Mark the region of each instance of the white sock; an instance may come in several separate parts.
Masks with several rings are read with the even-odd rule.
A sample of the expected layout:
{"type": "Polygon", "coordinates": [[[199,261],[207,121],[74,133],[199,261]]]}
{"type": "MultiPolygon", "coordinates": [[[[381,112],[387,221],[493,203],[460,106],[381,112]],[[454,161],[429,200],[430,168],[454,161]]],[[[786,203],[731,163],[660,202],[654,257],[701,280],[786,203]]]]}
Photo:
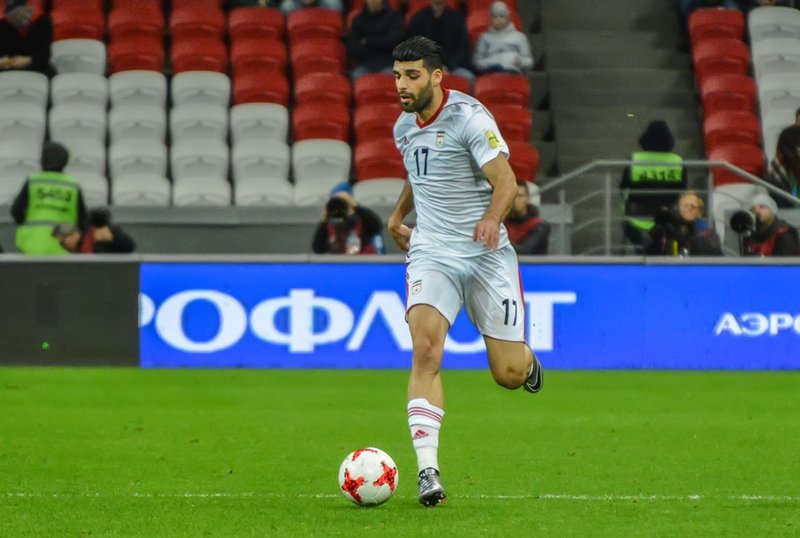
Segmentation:
{"type": "Polygon", "coordinates": [[[431,467],[438,469],[438,450],[439,432],[444,414],[444,410],[430,404],[427,399],[418,398],[408,401],[408,421],[413,445],[417,455],[418,471],[431,467]]]}

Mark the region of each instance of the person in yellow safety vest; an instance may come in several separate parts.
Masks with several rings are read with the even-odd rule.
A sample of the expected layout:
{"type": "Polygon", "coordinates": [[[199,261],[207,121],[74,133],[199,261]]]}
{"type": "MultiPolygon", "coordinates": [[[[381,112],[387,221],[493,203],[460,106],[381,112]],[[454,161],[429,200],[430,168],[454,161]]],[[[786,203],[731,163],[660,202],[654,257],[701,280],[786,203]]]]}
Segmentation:
{"type": "Polygon", "coordinates": [[[46,142],[42,147],[41,161],[42,171],[28,177],[11,206],[11,214],[18,226],[16,232],[16,246],[20,252],[33,255],[62,255],[69,254],[53,235],[53,227],[59,224],[68,224],[76,226],[82,230],[86,228],[87,220],[87,212],[78,180],[62,172],[69,159],[68,150],[61,144],[54,142],[46,142]]]}
{"type": "Polygon", "coordinates": [[[623,224],[624,233],[634,245],[638,254],[646,250],[649,239],[648,233],[655,223],[654,218],[660,212],[675,205],[682,191],[686,190],[688,183],[687,173],[682,157],[674,152],[675,138],[667,122],[663,120],[655,120],[650,122],[639,138],[640,151],[634,152],[631,157],[632,165],[624,169],[620,185],[625,203],[624,211],[626,218],[623,224]]]}

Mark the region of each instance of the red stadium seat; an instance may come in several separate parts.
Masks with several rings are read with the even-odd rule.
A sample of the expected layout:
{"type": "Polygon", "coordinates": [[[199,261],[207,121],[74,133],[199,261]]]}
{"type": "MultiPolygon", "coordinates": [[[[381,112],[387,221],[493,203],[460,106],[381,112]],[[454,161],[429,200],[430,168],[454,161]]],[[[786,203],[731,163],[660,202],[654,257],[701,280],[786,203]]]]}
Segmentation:
{"type": "Polygon", "coordinates": [[[390,110],[383,104],[372,104],[361,106],[356,108],[353,115],[353,124],[356,143],[359,144],[375,140],[389,140],[393,142],[393,127],[399,114],[394,109],[390,110]]]}
{"type": "Polygon", "coordinates": [[[309,103],[296,106],[292,112],[292,120],[293,132],[295,141],[310,139],[334,139],[349,142],[350,138],[350,111],[347,106],[328,103],[309,103]]]}
{"type": "Polygon", "coordinates": [[[222,0],[171,0],[171,7],[173,11],[187,7],[192,7],[200,9],[212,9],[221,8],[222,0]]]}
{"type": "Polygon", "coordinates": [[[394,75],[386,73],[371,73],[360,76],[354,80],[354,96],[357,107],[376,103],[397,105],[399,110],[399,99],[397,90],[395,83],[394,75]]]}
{"type": "MultiPolygon", "coordinates": [[[[51,11],[55,11],[63,9],[72,10],[92,10],[102,12],[103,8],[104,0],[51,0],[51,11]]],[[[117,0],[118,3],[121,0],[117,0]]]]}
{"type": "Polygon", "coordinates": [[[742,40],[744,36],[744,15],[740,10],[714,7],[697,9],[692,12],[688,19],[688,25],[690,37],[693,46],[704,40],[722,38],[730,38],[742,40]]]}
{"type": "Polygon", "coordinates": [[[523,75],[504,73],[493,73],[480,76],[476,78],[474,93],[475,97],[488,107],[492,104],[513,104],[525,107],[529,107],[530,95],[530,83],[527,77],[523,75]]]}
{"type": "Polygon", "coordinates": [[[243,38],[232,41],[230,57],[234,74],[239,74],[256,70],[285,72],[287,60],[287,53],[285,43],[276,39],[268,38],[264,39],[243,38]]]}
{"type": "MultiPolygon", "coordinates": [[[[488,12],[491,6],[496,0],[466,0],[467,13],[470,13],[481,10],[487,11],[488,12]]],[[[517,11],[517,0],[504,0],[508,8],[512,11],[517,11]]]]}
{"type": "MultiPolygon", "coordinates": [[[[466,24],[471,43],[473,48],[477,42],[479,37],[490,28],[492,23],[491,16],[487,8],[486,10],[471,11],[466,18],[466,24]]],[[[511,20],[515,27],[519,30],[523,27],[521,19],[514,10],[511,14],[511,20]]]]}
{"type": "Polygon", "coordinates": [[[343,22],[341,14],[335,10],[320,8],[304,8],[289,13],[286,17],[286,30],[290,45],[310,39],[330,39],[341,40],[343,33],[343,22]]]}
{"type": "Polygon", "coordinates": [[[336,73],[312,73],[295,80],[294,85],[294,98],[296,104],[319,103],[328,103],[350,107],[352,96],[352,90],[350,80],[346,76],[336,73]]]}
{"type": "MultiPolygon", "coordinates": [[[[714,161],[725,161],[742,169],[758,177],[762,177],[765,169],[766,162],[766,158],[764,153],[759,146],[752,144],[730,144],[728,145],[718,146],[708,153],[708,159],[714,161]]],[[[732,172],[722,168],[712,168],[714,186],[719,186],[725,184],[747,182],[747,180],[732,172]]]]}
{"type": "Polygon", "coordinates": [[[357,144],[354,151],[354,161],[357,181],[366,181],[371,179],[388,178],[407,178],[407,173],[401,156],[392,139],[380,139],[357,144]]]}
{"type": "Polygon", "coordinates": [[[710,39],[699,42],[692,50],[696,77],[701,86],[705,80],[712,76],[727,74],[737,74],[744,75],[748,74],[750,59],[749,48],[743,41],[729,38],[710,39]]]}
{"type": "Polygon", "coordinates": [[[226,24],[225,15],[221,9],[196,6],[192,5],[173,9],[170,16],[169,27],[172,41],[181,41],[187,39],[207,38],[220,40],[224,38],[226,24]]]}
{"type": "Polygon", "coordinates": [[[164,68],[164,46],[161,38],[130,36],[132,37],[114,38],[110,43],[108,49],[109,73],[133,70],[145,70],[163,72],[164,68]]]}
{"type": "Polygon", "coordinates": [[[441,87],[460,91],[469,95],[472,95],[472,81],[468,78],[462,75],[449,73],[444,76],[441,87]]]}
{"type": "Polygon", "coordinates": [[[284,15],[280,10],[272,8],[250,7],[244,7],[231,10],[228,16],[228,30],[232,41],[243,39],[274,39],[283,40],[284,34],[284,15]]]}
{"type": "Polygon", "coordinates": [[[188,71],[213,71],[223,73],[227,72],[228,58],[226,47],[222,41],[210,38],[204,39],[185,39],[172,43],[171,60],[173,73],[188,71]]]}
{"type": "Polygon", "coordinates": [[[753,113],[744,111],[720,111],[704,118],[704,136],[707,153],[719,146],[730,144],[747,144],[760,145],[761,139],[760,119],[753,113]]]}
{"type": "Polygon", "coordinates": [[[539,163],[539,152],[534,146],[527,142],[511,140],[506,139],[508,145],[510,154],[509,163],[516,176],[517,181],[535,182],[537,175],[539,163]]]}
{"type": "Polygon", "coordinates": [[[494,117],[502,135],[507,141],[512,140],[517,141],[528,142],[531,136],[532,122],[532,117],[530,111],[526,108],[518,105],[500,104],[494,104],[488,109],[494,117]]]}
{"type": "Polygon", "coordinates": [[[329,73],[341,73],[345,70],[346,52],[341,39],[311,39],[292,44],[289,51],[293,75],[297,79],[312,73],[324,72],[329,73]]]}
{"type": "Polygon", "coordinates": [[[108,31],[111,39],[134,37],[152,38],[163,39],[164,31],[164,16],[160,8],[153,4],[141,4],[133,2],[113,8],[110,12],[108,18],[108,31]]]}
{"type": "Polygon", "coordinates": [[[709,77],[701,82],[700,87],[704,115],[708,116],[716,112],[726,110],[751,112],[755,111],[757,96],[756,81],[750,77],[745,75],[720,75],[709,77]]]}
{"type": "Polygon", "coordinates": [[[68,39],[89,39],[103,41],[105,36],[105,22],[102,10],[97,11],[89,9],[75,9],[63,7],[51,12],[51,18],[53,29],[53,41],[68,39]]]}
{"type": "Polygon", "coordinates": [[[289,81],[283,73],[269,72],[255,72],[233,76],[233,101],[234,105],[246,103],[274,103],[288,107],[289,99],[289,81]]]}

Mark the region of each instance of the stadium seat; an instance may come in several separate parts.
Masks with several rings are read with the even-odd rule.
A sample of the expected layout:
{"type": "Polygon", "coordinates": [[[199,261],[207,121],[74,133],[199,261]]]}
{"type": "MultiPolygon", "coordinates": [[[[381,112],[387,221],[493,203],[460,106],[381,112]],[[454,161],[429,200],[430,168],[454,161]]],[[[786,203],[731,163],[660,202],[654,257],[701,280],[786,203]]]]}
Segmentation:
{"type": "Polygon", "coordinates": [[[783,37],[781,38],[766,38],[752,45],[752,53],[753,67],[759,83],[763,77],[771,74],[790,73],[800,73],[800,39],[783,37]]]}
{"type": "Polygon", "coordinates": [[[346,66],[346,52],[341,39],[311,39],[294,43],[289,50],[293,77],[299,79],[309,74],[321,72],[328,73],[342,73],[346,66]]]}
{"type": "Polygon", "coordinates": [[[283,42],[276,39],[257,39],[249,38],[235,40],[231,47],[231,60],[234,76],[254,71],[271,71],[283,73],[286,69],[287,57],[286,47],[283,42]]]}
{"type": "Polygon", "coordinates": [[[289,43],[293,46],[307,40],[326,39],[341,40],[343,33],[343,22],[341,14],[337,11],[323,8],[305,8],[290,12],[286,17],[286,30],[289,43]]]}
{"type": "Polygon", "coordinates": [[[75,176],[79,181],[83,198],[87,208],[104,207],[108,205],[109,197],[109,182],[103,174],[93,173],[86,173],[79,176],[75,176]]]}
{"type": "Polygon", "coordinates": [[[745,23],[743,14],[740,10],[714,7],[694,9],[688,17],[688,26],[690,38],[693,45],[707,39],[728,38],[743,40],[745,23]]]}
{"type": "MultiPolygon", "coordinates": [[[[480,10],[470,11],[466,18],[466,24],[471,44],[474,48],[481,34],[485,33],[492,26],[492,20],[488,9],[480,10]]],[[[517,30],[521,30],[523,26],[521,19],[515,11],[511,11],[511,21],[517,30]]]]}
{"type": "Polygon", "coordinates": [[[0,142],[5,143],[21,141],[34,145],[41,145],[45,135],[45,110],[38,105],[30,104],[16,104],[12,105],[0,106],[0,142]]]}
{"type": "Polygon", "coordinates": [[[212,10],[222,8],[222,0],[171,0],[171,6],[173,10],[181,9],[187,7],[198,9],[207,9],[212,10]]]}
{"type": "Polygon", "coordinates": [[[224,12],[218,7],[199,6],[187,3],[185,6],[173,7],[169,20],[169,29],[173,43],[187,40],[196,41],[216,40],[220,41],[224,38],[226,23],[224,12]]]}
{"type": "Polygon", "coordinates": [[[65,9],[80,10],[92,10],[101,11],[104,6],[104,0],[51,0],[50,4],[53,11],[65,9]]]}
{"type": "Polygon", "coordinates": [[[56,140],[64,145],[69,150],[69,160],[64,172],[80,179],[86,175],[105,175],[106,169],[106,147],[104,143],[98,140],[90,139],[70,139],[66,140],[56,140]]]}
{"type": "Polygon", "coordinates": [[[358,144],[354,151],[354,158],[357,182],[383,178],[406,179],[407,173],[401,155],[393,140],[374,140],[358,144]]]}
{"type": "Polygon", "coordinates": [[[395,205],[405,185],[406,180],[395,178],[379,178],[366,181],[356,182],[353,186],[353,197],[361,203],[367,206],[391,206],[395,205]]]}
{"type": "Polygon", "coordinates": [[[172,144],[170,151],[170,160],[173,182],[184,180],[194,181],[199,178],[212,178],[227,181],[229,162],[229,148],[225,142],[213,139],[196,139],[191,139],[178,141],[172,144]]]}
{"type": "Polygon", "coordinates": [[[128,104],[148,104],[165,107],[167,94],[167,81],[163,73],[153,71],[133,70],[112,74],[109,78],[109,91],[112,107],[128,104]]]}
{"type": "Polygon", "coordinates": [[[146,139],[164,142],[166,138],[166,127],[167,121],[165,109],[161,106],[150,104],[124,104],[110,108],[109,117],[109,131],[111,143],[134,139],[146,139]]]}
{"type": "Polygon", "coordinates": [[[51,108],[48,116],[49,132],[52,139],[61,141],[73,139],[90,139],[105,142],[106,138],[106,128],[107,120],[105,107],[97,105],[83,105],[61,104],[51,108]]]}
{"type": "Polygon", "coordinates": [[[442,87],[444,88],[456,90],[469,95],[472,95],[472,81],[465,76],[452,73],[449,73],[444,76],[442,83],[442,87]]]}
{"type": "Polygon", "coordinates": [[[238,143],[250,140],[268,141],[269,140],[286,141],[288,133],[289,113],[285,106],[273,103],[247,103],[233,106],[230,110],[231,137],[234,149],[238,143]]]}
{"type": "MultiPolygon", "coordinates": [[[[759,101],[763,112],[771,108],[790,107],[800,108],[800,72],[796,73],[776,73],[764,76],[758,83],[759,101]]],[[[800,40],[798,40],[798,45],[800,48],[800,40]]]]}
{"type": "Polygon", "coordinates": [[[104,75],[106,68],[106,48],[103,41],[87,39],[70,39],[53,42],[51,46],[51,61],[57,73],[82,72],[104,75]]]}
{"type": "Polygon", "coordinates": [[[111,184],[111,203],[115,206],[144,207],[155,206],[169,206],[171,202],[171,185],[165,177],[156,175],[126,175],[115,178],[111,184]]]}
{"type": "Polygon", "coordinates": [[[10,205],[18,193],[27,176],[40,170],[41,147],[19,140],[10,140],[0,144],[0,205],[10,205]]]}
{"type": "Polygon", "coordinates": [[[231,204],[231,197],[232,191],[231,184],[224,180],[211,177],[198,177],[190,179],[175,181],[173,185],[173,204],[176,206],[227,206],[231,204]]]}
{"type": "Polygon", "coordinates": [[[342,74],[336,73],[312,73],[294,81],[294,98],[296,104],[323,103],[342,105],[349,107],[351,103],[352,91],[350,80],[342,74]]]}
{"type": "Polygon", "coordinates": [[[343,105],[316,103],[309,103],[296,106],[292,114],[293,133],[295,141],[310,139],[333,139],[348,142],[350,138],[350,111],[348,107],[343,105]]]}
{"type": "Polygon", "coordinates": [[[729,38],[710,39],[697,43],[692,52],[696,76],[702,88],[703,81],[712,76],[727,74],[734,74],[747,75],[749,70],[750,58],[749,48],[743,41],[729,38]]]}
{"type": "Polygon", "coordinates": [[[525,107],[516,105],[500,104],[493,104],[489,109],[490,113],[493,115],[503,137],[508,141],[513,140],[518,141],[527,142],[531,139],[532,119],[530,111],[525,107]]]}
{"type": "Polygon", "coordinates": [[[331,189],[336,185],[349,180],[350,176],[352,153],[351,147],[348,143],[337,140],[310,139],[296,142],[292,146],[292,165],[295,187],[295,204],[300,205],[309,205],[318,206],[322,204],[329,198],[331,189]]]}
{"type": "Polygon", "coordinates": [[[105,25],[104,14],[102,10],[80,9],[75,9],[63,7],[59,7],[51,11],[50,16],[52,22],[54,42],[70,39],[85,39],[102,41],[105,36],[105,25]]]}
{"type": "Polygon", "coordinates": [[[761,141],[760,119],[753,113],[746,111],[721,111],[704,118],[704,137],[707,152],[716,147],[721,145],[742,143],[759,145],[761,141]]]}
{"type": "Polygon", "coordinates": [[[796,107],[778,107],[767,110],[761,115],[761,124],[763,135],[763,145],[767,158],[770,160],[775,157],[776,151],[777,141],[781,132],[788,126],[794,122],[796,107]]]}
{"type": "MultiPolygon", "coordinates": [[[[752,144],[728,144],[730,145],[719,146],[708,152],[708,159],[712,161],[725,161],[747,172],[760,178],[763,176],[766,162],[764,153],[759,146],[752,144]]],[[[736,173],[723,168],[712,168],[714,186],[718,186],[731,183],[738,183],[748,181],[736,173]]]]}
{"type": "Polygon", "coordinates": [[[171,109],[169,118],[171,139],[173,143],[193,139],[204,139],[226,141],[228,130],[228,109],[215,104],[197,103],[177,105],[171,109]]]}
{"type": "Polygon", "coordinates": [[[112,41],[121,38],[147,38],[164,39],[164,17],[162,9],[153,3],[128,2],[123,4],[117,4],[109,12],[107,25],[109,37],[112,41]]]}
{"type": "Polygon", "coordinates": [[[249,73],[245,75],[234,76],[233,85],[233,101],[235,105],[250,103],[274,103],[287,107],[289,102],[289,84],[285,75],[278,73],[249,73]]]}
{"type": "Polygon", "coordinates": [[[136,70],[145,70],[162,72],[164,68],[164,47],[162,39],[148,36],[136,37],[130,37],[112,38],[108,48],[108,54],[109,70],[112,74],[125,71],[136,70]]]}
{"type": "Polygon", "coordinates": [[[233,187],[234,195],[234,204],[238,206],[290,206],[294,205],[295,194],[293,185],[287,181],[263,180],[262,178],[250,177],[236,182],[233,187]]]}
{"type": "Polygon", "coordinates": [[[705,117],[716,112],[727,110],[736,111],[747,111],[754,112],[756,104],[756,82],[747,75],[717,75],[703,80],[700,84],[700,90],[705,117]]]}
{"type": "Polygon", "coordinates": [[[388,140],[394,142],[393,133],[393,127],[397,119],[396,115],[386,110],[386,106],[382,104],[371,104],[355,108],[353,116],[353,124],[356,142],[357,144],[373,140],[388,140]]]}
{"type": "Polygon", "coordinates": [[[759,7],[750,11],[747,22],[748,26],[748,31],[752,45],[754,45],[763,39],[778,37],[787,37],[800,38],[800,12],[796,8],[777,6],[769,6],[767,7],[759,7]]]}
{"type": "MultiPolygon", "coordinates": [[[[48,98],[48,89],[49,85],[47,77],[40,73],[25,71],[7,71],[0,74],[0,102],[5,106],[12,106],[18,104],[29,104],[36,105],[44,109],[46,106],[48,98]]],[[[58,76],[53,79],[54,84],[58,76]]]]}
{"type": "Polygon", "coordinates": [[[289,183],[289,175],[291,158],[290,147],[283,141],[273,140],[266,144],[259,139],[241,141],[233,146],[233,176],[234,182],[252,178],[289,183]]]}
{"type": "Polygon", "coordinates": [[[256,7],[241,7],[230,11],[228,17],[228,32],[232,42],[242,39],[263,39],[268,40],[272,39],[283,41],[284,35],[284,15],[279,9],[256,7]]]}
{"type": "Polygon", "coordinates": [[[109,148],[108,161],[112,179],[115,183],[117,178],[125,176],[146,176],[167,177],[167,148],[163,142],[155,140],[138,140],[128,140],[121,143],[113,143],[109,148]]]}
{"type": "Polygon", "coordinates": [[[399,115],[401,108],[393,74],[381,73],[372,73],[359,76],[353,83],[354,98],[357,107],[373,104],[394,104],[399,115]]]}
{"type": "MultiPolygon", "coordinates": [[[[108,80],[100,75],[85,73],[65,73],[54,76],[51,82],[52,105],[65,104],[91,104],[106,107],[109,93],[108,80]]],[[[0,84],[2,77],[0,75],[0,84]]]]}
{"type": "Polygon", "coordinates": [[[173,74],[191,71],[208,71],[222,73],[226,73],[228,65],[228,56],[225,44],[220,39],[204,38],[185,38],[178,41],[173,41],[170,55],[173,74]]]}
{"type": "Polygon", "coordinates": [[[535,182],[537,175],[539,163],[539,152],[535,147],[526,141],[521,142],[512,140],[506,140],[510,152],[509,163],[516,177],[517,181],[535,182]]]}
{"type": "Polygon", "coordinates": [[[199,71],[189,71],[173,75],[171,82],[171,96],[173,106],[196,103],[201,104],[205,103],[214,104],[227,108],[230,100],[230,79],[224,74],[215,72],[199,71]]]}
{"type": "Polygon", "coordinates": [[[520,75],[504,73],[495,73],[478,76],[475,83],[474,93],[475,97],[488,107],[494,104],[508,104],[521,106],[528,108],[530,99],[530,83],[527,77],[520,75]]]}

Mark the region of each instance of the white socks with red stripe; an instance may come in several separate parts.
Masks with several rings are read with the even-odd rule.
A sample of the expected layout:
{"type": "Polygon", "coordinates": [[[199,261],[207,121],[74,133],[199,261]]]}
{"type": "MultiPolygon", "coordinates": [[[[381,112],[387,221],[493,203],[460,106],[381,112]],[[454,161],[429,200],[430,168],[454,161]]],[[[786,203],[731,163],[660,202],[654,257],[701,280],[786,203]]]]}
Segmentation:
{"type": "Polygon", "coordinates": [[[444,410],[430,404],[427,399],[419,398],[408,401],[408,421],[414,448],[416,452],[419,471],[429,467],[439,470],[438,461],[438,450],[439,432],[444,414],[444,410]]]}

